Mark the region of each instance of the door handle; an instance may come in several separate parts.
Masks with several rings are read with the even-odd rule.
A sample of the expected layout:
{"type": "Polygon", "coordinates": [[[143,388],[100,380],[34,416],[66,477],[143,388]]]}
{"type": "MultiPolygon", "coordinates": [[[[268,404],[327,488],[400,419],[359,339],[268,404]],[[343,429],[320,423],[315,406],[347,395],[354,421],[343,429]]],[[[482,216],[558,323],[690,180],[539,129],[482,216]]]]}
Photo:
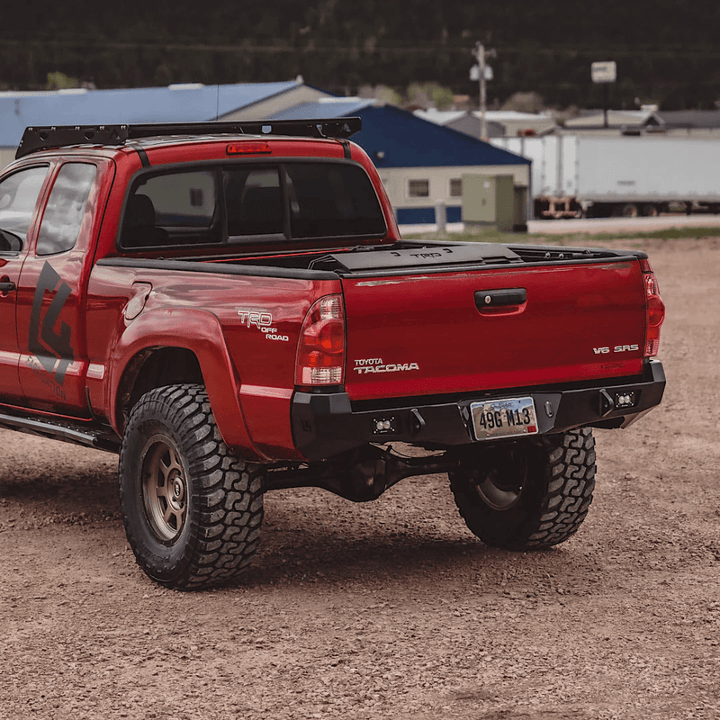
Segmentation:
{"type": "Polygon", "coordinates": [[[16,290],[16,285],[14,282],[7,280],[2,280],[0,283],[0,293],[6,294],[12,291],[16,290]]]}
{"type": "Polygon", "coordinates": [[[513,288],[511,289],[485,290],[475,291],[474,296],[476,306],[480,311],[489,310],[500,307],[517,306],[521,305],[527,301],[527,292],[525,288],[513,288]]]}

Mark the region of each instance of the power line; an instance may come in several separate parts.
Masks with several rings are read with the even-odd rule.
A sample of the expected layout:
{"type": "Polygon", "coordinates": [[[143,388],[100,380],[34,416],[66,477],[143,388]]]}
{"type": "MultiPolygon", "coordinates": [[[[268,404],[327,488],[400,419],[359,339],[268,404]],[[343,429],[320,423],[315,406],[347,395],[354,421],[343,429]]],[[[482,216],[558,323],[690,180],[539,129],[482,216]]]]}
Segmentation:
{"type": "MultiPolygon", "coordinates": [[[[470,46],[452,46],[442,43],[429,43],[421,46],[379,45],[369,48],[364,47],[364,39],[358,38],[355,45],[314,44],[302,46],[283,43],[258,45],[241,43],[229,45],[153,41],[112,41],[100,39],[96,36],[88,37],[80,36],[70,39],[61,39],[56,37],[19,39],[15,35],[12,39],[0,37],[0,45],[22,46],[41,45],[47,48],[62,47],[94,48],[122,50],[152,49],[203,52],[219,52],[232,54],[255,53],[287,54],[296,53],[331,53],[345,55],[417,54],[421,55],[456,54],[471,56],[475,49],[470,46]]],[[[614,48],[606,46],[590,47],[586,44],[579,46],[569,46],[541,47],[497,44],[501,56],[515,55],[583,57],[594,58],[599,55],[616,58],[623,57],[649,58],[656,57],[706,59],[720,58],[720,49],[682,49],[665,46],[661,49],[620,47],[614,48]]]]}

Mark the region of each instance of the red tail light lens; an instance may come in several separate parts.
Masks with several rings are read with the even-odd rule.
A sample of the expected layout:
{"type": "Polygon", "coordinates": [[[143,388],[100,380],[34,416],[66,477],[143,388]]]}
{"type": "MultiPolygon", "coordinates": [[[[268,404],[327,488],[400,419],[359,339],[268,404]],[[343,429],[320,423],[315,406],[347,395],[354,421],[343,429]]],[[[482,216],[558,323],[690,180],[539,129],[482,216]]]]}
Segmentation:
{"type": "Polygon", "coordinates": [[[303,322],[298,347],[295,376],[295,384],[305,386],[321,386],[342,384],[344,380],[345,350],[345,321],[342,295],[328,295],[315,302],[308,312],[303,322]]]}
{"type": "Polygon", "coordinates": [[[660,333],[660,329],[665,317],[665,306],[660,295],[657,280],[648,263],[646,260],[643,264],[645,289],[646,293],[646,336],[644,352],[644,357],[651,357],[656,356],[659,350],[660,333]]]}

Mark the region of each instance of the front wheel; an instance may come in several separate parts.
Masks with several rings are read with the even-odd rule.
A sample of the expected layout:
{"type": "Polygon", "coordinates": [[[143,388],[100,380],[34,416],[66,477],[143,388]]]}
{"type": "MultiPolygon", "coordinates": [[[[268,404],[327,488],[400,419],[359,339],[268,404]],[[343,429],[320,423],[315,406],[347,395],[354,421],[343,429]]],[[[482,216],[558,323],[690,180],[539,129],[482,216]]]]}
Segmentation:
{"type": "Polygon", "coordinates": [[[543,549],[565,541],[576,532],[586,516],[592,500],[596,470],[594,440],[591,429],[580,429],[539,439],[510,442],[482,448],[462,463],[459,470],[449,473],[451,486],[459,512],[472,532],[487,545],[515,550],[543,549]]]}
{"type": "Polygon", "coordinates": [[[263,514],[263,476],[260,466],[249,464],[233,455],[223,441],[217,428],[205,389],[197,385],[175,385],[155,389],[143,395],[131,412],[124,435],[120,455],[119,473],[120,495],[127,537],[139,564],[149,577],[168,587],[182,589],[198,589],[225,583],[243,572],[257,548],[263,514]]]}

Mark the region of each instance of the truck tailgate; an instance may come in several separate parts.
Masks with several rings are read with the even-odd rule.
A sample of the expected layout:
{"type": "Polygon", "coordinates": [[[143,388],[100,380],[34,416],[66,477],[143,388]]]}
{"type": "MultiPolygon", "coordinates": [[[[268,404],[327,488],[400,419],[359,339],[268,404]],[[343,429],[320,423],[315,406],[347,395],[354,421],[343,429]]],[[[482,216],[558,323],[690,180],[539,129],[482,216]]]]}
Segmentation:
{"type": "Polygon", "coordinates": [[[511,267],[397,274],[343,278],[347,331],[346,391],[353,400],[476,392],[634,375],[642,373],[645,322],[644,286],[639,261],[630,258],[622,261],[519,265],[511,267]]]}

